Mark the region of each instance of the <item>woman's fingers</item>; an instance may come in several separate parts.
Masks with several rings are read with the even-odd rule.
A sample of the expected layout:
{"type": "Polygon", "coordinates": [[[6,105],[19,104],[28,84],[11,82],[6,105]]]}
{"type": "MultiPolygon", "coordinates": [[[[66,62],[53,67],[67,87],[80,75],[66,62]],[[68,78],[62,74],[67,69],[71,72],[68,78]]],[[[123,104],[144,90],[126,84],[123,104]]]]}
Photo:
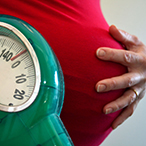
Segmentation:
{"type": "Polygon", "coordinates": [[[136,108],[139,101],[140,100],[135,100],[132,104],[124,109],[120,115],[116,118],[112,124],[112,128],[115,129],[120,125],[128,118],[133,114],[136,108]]]}
{"type": "Polygon", "coordinates": [[[139,46],[143,45],[143,44],[137,37],[126,32],[122,30],[117,29],[114,25],[111,25],[109,29],[109,32],[112,36],[114,38],[118,41],[122,43],[124,46],[125,44],[125,47],[129,50],[131,50],[135,48],[136,45],[136,47],[139,46]]]}
{"type": "Polygon", "coordinates": [[[103,47],[101,48],[99,48],[96,52],[96,56],[100,59],[102,60],[116,62],[122,64],[125,66],[127,66],[127,67],[131,65],[132,67],[139,66],[139,64],[143,63],[143,56],[131,51],[121,50],[114,49],[103,47]]]}
{"type": "Polygon", "coordinates": [[[108,79],[104,79],[104,80],[98,82],[95,86],[96,91],[99,92],[106,92],[112,90],[121,89],[129,87],[131,87],[137,84],[142,80],[142,76],[138,73],[132,72],[131,73],[127,73],[120,76],[114,77],[108,79]]]}
{"type": "Polygon", "coordinates": [[[137,106],[137,105],[142,98],[144,97],[145,93],[145,89],[133,87],[134,89],[135,90],[131,89],[130,89],[125,92],[123,96],[122,96],[116,100],[104,106],[103,111],[105,114],[109,114],[117,111],[121,109],[123,109],[123,110],[119,116],[113,121],[112,126],[113,129],[117,128],[120,124],[121,124],[128,118],[133,114],[137,106]]]}
{"type": "Polygon", "coordinates": [[[113,38],[121,43],[127,50],[123,50],[115,49],[104,47],[98,48],[96,54],[99,59],[106,61],[110,61],[114,62],[119,63],[127,67],[127,69],[128,73],[123,74],[123,75],[102,80],[97,83],[95,87],[98,93],[99,92],[104,92],[118,89],[127,88],[123,95],[114,101],[113,101],[109,103],[104,106],[103,111],[105,114],[109,114],[117,111],[121,109],[124,109],[121,113],[115,120],[112,125],[113,129],[114,129],[132,115],[139,101],[143,98],[145,93],[146,75],[146,47],[137,37],[126,32],[118,29],[114,26],[113,25],[109,27],[109,32],[113,38]]]}
{"type": "Polygon", "coordinates": [[[117,111],[131,105],[133,102],[139,98],[140,99],[139,95],[140,95],[143,89],[141,88],[136,88],[134,89],[130,88],[132,89],[129,88],[122,96],[114,101],[111,102],[104,106],[103,111],[105,114],[109,114],[117,111]]]}

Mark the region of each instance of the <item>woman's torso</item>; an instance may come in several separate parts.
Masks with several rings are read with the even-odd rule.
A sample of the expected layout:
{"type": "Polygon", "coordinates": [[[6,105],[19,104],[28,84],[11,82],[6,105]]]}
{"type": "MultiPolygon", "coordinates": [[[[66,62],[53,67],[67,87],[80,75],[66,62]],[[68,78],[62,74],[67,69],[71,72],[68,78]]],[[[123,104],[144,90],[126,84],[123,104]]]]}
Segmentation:
{"type": "Polygon", "coordinates": [[[43,35],[54,51],[58,58],[62,67],[64,75],[65,81],[65,99],[63,109],[61,114],[61,118],[75,145],[76,146],[96,146],[100,144],[111,131],[111,125],[112,121],[116,118],[119,112],[112,114],[107,115],[103,114],[102,110],[104,105],[109,102],[119,97],[123,92],[123,90],[112,91],[105,93],[97,93],[95,90],[95,84],[100,80],[106,78],[123,74],[126,70],[124,67],[118,64],[110,62],[105,62],[97,59],[95,55],[96,49],[103,46],[108,47],[117,48],[121,49],[120,43],[118,43],[109,35],[108,30],[109,27],[104,19],[100,8],[100,4],[99,0],[83,0],[85,1],[77,0],[40,0],[30,0],[20,1],[16,0],[10,1],[6,0],[0,2],[0,14],[6,14],[11,15],[22,19],[30,24],[34,27],[43,35]]]}

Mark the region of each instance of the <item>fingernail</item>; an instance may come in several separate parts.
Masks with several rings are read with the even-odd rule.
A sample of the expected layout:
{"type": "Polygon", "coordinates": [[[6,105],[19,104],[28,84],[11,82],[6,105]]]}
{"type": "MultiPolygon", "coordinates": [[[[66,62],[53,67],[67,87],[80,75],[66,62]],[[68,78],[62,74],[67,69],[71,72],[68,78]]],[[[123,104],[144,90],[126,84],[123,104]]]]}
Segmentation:
{"type": "Polygon", "coordinates": [[[96,51],[96,55],[99,57],[101,57],[105,56],[105,51],[101,49],[99,49],[96,51]]]}
{"type": "Polygon", "coordinates": [[[98,85],[97,90],[97,92],[101,92],[105,90],[106,88],[106,86],[104,85],[98,85]]]}
{"type": "Polygon", "coordinates": [[[114,130],[118,127],[112,127],[113,131],[114,130]]]}
{"type": "Polygon", "coordinates": [[[108,108],[108,110],[107,108],[105,114],[109,114],[112,113],[113,109],[112,111],[112,108],[108,108]]]}
{"type": "Polygon", "coordinates": [[[118,124],[114,127],[111,128],[114,130],[119,126],[122,124],[120,123],[118,124]]]}

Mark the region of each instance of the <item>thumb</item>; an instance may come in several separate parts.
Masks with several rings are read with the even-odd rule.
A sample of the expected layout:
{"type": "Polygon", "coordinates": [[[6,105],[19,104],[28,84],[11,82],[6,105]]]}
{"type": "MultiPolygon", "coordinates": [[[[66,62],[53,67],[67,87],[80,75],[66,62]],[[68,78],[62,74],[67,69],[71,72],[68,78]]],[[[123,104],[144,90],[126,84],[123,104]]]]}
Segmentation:
{"type": "Polygon", "coordinates": [[[136,46],[141,45],[141,43],[137,37],[126,32],[122,30],[118,29],[117,28],[116,26],[112,25],[109,27],[109,32],[113,38],[121,43],[129,50],[135,47],[136,46]]]}

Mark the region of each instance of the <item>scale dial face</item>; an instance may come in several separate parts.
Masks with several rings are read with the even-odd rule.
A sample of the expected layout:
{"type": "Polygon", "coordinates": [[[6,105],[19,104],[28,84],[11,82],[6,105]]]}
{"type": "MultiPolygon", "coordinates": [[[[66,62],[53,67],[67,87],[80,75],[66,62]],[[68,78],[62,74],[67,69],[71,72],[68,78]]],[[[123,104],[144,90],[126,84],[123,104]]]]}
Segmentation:
{"type": "Polygon", "coordinates": [[[10,25],[6,23],[0,22],[0,110],[10,112],[17,112],[23,110],[32,104],[33,102],[36,98],[38,94],[40,86],[40,69],[38,60],[32,46],[24,35],[17,29],[11,25],[10,25]]]}

